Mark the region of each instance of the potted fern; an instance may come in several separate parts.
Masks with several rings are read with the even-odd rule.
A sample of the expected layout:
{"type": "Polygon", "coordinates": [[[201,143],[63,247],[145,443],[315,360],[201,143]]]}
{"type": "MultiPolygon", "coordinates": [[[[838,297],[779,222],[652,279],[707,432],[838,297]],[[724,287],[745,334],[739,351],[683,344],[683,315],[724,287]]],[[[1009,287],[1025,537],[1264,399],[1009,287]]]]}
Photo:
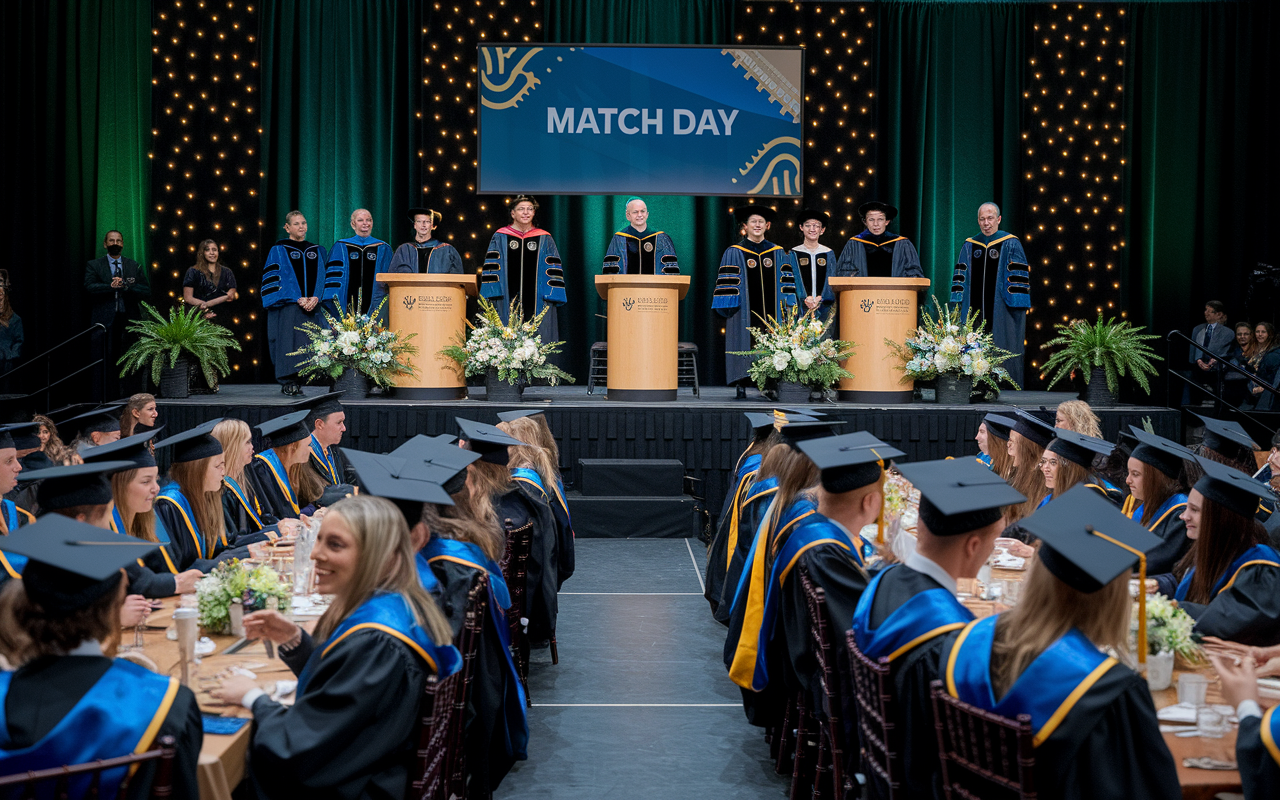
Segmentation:
{"type": "Polygon", "coordinates": [[[1145,328],[1132,326],[1128,321],[1104,320],[1100,312],[1094,324],[1079,320],[1056,325],[1057,336],[1041,345],[1042,349],[1060,348],[1045,361],[1044,372],[1053,374],[1047,388],[1051,388],[1063,378],[1078,370],[1087,384],[1080,398],[1094,406],[1112,406],[1116,405],[1120,377],[1130,375],[1146,393],[1150,394],[1149,377],[1158,374],[1152,361],[1163,360],[1145,343],[1160,337],[1142,333],[1145,328]]]}
{"type": "Polygon", "coordinates": [[[136,339],[117,362],[121,367],[121,377],[149,368],[151,381],[159,387],[161,396],[168,398],[184,398],[188,396],[189,371],[193,362],[199,365],[209,386],[216,386],[217,378],[229,375],[230,371],[227,355],[228,348],[240,351],[241,347],[227,328],[205,319],[201,308],[183,305],[170,308],[167,319],[146,302],[140,304],[144,317],[129,324],[127,331],[136,335],[136,339]]]}

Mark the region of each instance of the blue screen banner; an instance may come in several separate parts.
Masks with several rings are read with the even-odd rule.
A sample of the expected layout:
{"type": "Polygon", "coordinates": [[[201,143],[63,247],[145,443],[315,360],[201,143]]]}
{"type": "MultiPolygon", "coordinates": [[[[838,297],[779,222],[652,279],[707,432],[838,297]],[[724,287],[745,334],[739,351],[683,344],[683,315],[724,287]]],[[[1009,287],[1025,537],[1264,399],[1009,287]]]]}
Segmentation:
{"type": "Polygon", "coordinates": [[[737,49],[720,47],[538,45],[521,47],[479,46],[479,193],[630,194],[796,197],[803,188],[802,115],[803,50],[796,48],[737,49]]]}

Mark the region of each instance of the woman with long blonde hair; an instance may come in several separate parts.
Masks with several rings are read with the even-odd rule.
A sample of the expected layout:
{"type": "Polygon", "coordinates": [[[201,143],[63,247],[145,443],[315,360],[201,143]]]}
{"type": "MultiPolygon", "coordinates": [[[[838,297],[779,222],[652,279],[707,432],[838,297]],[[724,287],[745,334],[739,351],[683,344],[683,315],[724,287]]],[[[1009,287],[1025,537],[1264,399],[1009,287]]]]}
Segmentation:
{"type": "Polygon", "coordinates": [[[1040,503],[1041,507],[1053,499],[1061,496],[1077,485],[1083,484],[1118,506],[1125,497],[1119,490],[1093,471],[1093,464],[1100,458],[1104,458],[1112,452],[1114,445],[1101,439],[1064,429],[1057,428],[1053,439],[1046,448],[1040,463],[1040,467],[1048,494],[1040,503]]]}
{"type": "MultiPolygon", "coordinates": [[[[1158,541],[1096,495],[1079,489],[1022,521],[1023,527],[1042,541],[1037,556],[1030,565],[1019,602],[1012,610],[978,620],[949,635],[943,645],[940,662],[944,687],[952,697],[1009,719],[1029,714],[1036,748],[1035,781],[1043,796],[1053,798],[1111,797],[1164,799],[1181,795],[1174,762],[1161,734],[1146,679],[1129,667],[1130,577],[1139,555],[1158,541]]],[[[925,707],[910,724],[933,725],[932,713],[925,707]]]]}
{"type": "Polygon", "coordinates": [[[514,479],[526,481],[538,490],[551,512],[556,524],[556,537],[558,576],[558,584],[562,584],[573,574],[575,567],[575,538],[558,467],[558,449],[541,413],[533,416],[526,414],[498,423],[497,428],[508,432],[515,438],[530,444],[510,448],[509,465],[514,479]]]}
{"type": "Polygon", "coordinates": [[[1072,431],[1099,439],[1103,438],[1100,425],[1100,420],[1087,402],[1079,400],[1070,400],[1059,404],[1055,413],[1054,427],[1072,431]]]}
{"type": "Polygon", "coordinates": [[[334,598],[310,635],[277,611],[258,611],[244,617],[246,635],[276,642],[281,658],[298,677],[295,704],[286,707],[269,698],[253,678],[237,676],[225,680],[212,694],[222,701],[251,709],[255,724],[249,751],[250,778],[261,797],[281,798],[330,793],[339,785],[351,797],[402,797],[414,751],[420,701],[429,674],[442,679],[461,668],[461,656],[451,644],[450,624],[419,581],[408,527],[401,511],[387,499],[356,494],[327,508],[312,552],[318,591],[334,598]]]}
{"type": "Polygon", "coordinates": [[[247,423],[238,419],[224,419],[216,424],[210,434],[222,444],[225,460],[222,500],[223,513],[229,540],[241,543],[249,543],[248,537],[261,532],[270,540],[282,535],[296,535],[298,527],[297,520],[279,520],[261,505],[251,483],[245,479],[246,468],[254,457],[251,429],[247,423]]]}
{"type": "Polygon", "coordinates": [[[978,460],[997,474],[1008,480],[1012,473],[1013,465],[1009,449],[1009,442],[1012,430],[1017,421],[996,413],[989,413],[984,418],[975,437],[980,449],[978,460]]]}

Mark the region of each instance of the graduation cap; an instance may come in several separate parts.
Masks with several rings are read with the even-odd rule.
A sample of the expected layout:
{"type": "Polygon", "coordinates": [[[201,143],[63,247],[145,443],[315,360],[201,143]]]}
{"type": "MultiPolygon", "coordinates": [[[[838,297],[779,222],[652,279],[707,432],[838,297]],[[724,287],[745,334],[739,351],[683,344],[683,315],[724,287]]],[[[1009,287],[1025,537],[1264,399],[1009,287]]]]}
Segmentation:
{"type": "Polygon", "coordinates": [[[1183,470],[1183,461],[1194,461],[1196,457],[1189,449],[1182,445],[1132,425],[1131,430],[1138,443],[1131,453],[1131,457],[1156,468],[1171,478],[1177,478],[1183,470]]]}
{"type": "Polygon", "coordinates": [[[1275,499],[1270,487],[1240,471],[1207,458],[1196,457],[1197,461],[1204,471],[1204,475],[1198,480],[1193,488],[1209,499],[1248,519],[1252,520],[1259,507],[1259,501],[1275,499]]]}
{"type": "Polygon", "coordinates": [[[1102,439],[1078,433],[1067,429],[1054,428],[1055,437],[1046,449],[1087,469],[1091,468],[1095,459],[1098,455],[1109,456],[1116,446],[1102,439]]]}
{"type": "Polygon", "coordinates": [[[998,438],[1006,441],[1010,438],[1010,433],[1017,423],[1016,419],[994,413],[988,413],[982,421],[986,424],[987,430],[989,435],[994,435],[998,438]]]}
{"type": "Polygon", "coordinates": [[[12,448],[20,451],[23,450],[38,449],[41,443],[38,433],[40,427],[39,423],[31,422],[25,422],[6,425],[0,427],[0,449],[12,448]]]}
{"type": "Polygon", "coordinates": [[[897,449],[866,432],[857,432],[847,434],[802,440],[796,446],[815,463],[821,472],[821,482],[824,489],[834,494],[848,492],[879,481],[885,467],[890,460],[905,456],[904,452],[897,449]]]}
{"type": "Polygon", "coordinates": [[[455,421],[460,431],[460,437],[466,441],[469,449],[480,454],[482,461],[506,465],[508,461],[507,448],[513,446],[525,446],[527,444],[496,427],[457,416],[455,421]]]}
{"type": "Polygon", "coordinates": [[[417,461],[457,471],[461,471],[481,457],[479,452],[465,449],[453,444],[455,437],[448,435],[430,437],[419,434],[394,450],[388,455],[410,461],[417,461]]]}
{"type": "Polygon", "coordinates": [[[962,535],[985,527],[999,520],[1004,506],[1023,502],[1027,499],[998,475],[976,461],[967,459],[945,459],[899,465],[898,469],[921,493],[919,517],[930,533],[939,536],[962,535]]]}
{"type": "Polygon", "coordinates": [[[156,449],[172,447],[171,461],[175,463],[196,461],[218,455],[224,451],[221,442],[212,435],[212,431],[223,419],[219,418],[204,423],[194,428],[167,438],[155,444],[156,449]]]}
{"type": "Polygon", "coordinates": [[[302,409],[261,423],[256,427],[263,437],[269,440],[272,448],[289,444],[308,437],[312,434],[305,425],[305,421],[312,412],[306,409],[302,409]]]}
{"type": "Polygon", "coordinates": [[[48,615],[61,616],[80,610],[117,588],[122,577],[120,570],[156,549],[157,545],[107,530],[57,514],[49,514],[31,524],[0,538],[0,550],[28,557],[21,582],[29,598],[48,615]]]}
{"type": "Polygon", "coordinates": [[[760,204],[749,204],[738,207],[734,211],[735,219],[740,223],[746,223],[752,215],[758,215],[765,219],[767,222],[772,223],[775,218],[775,211],[770,207],[760,204]]]}
{"type": "Polygon", "coordinates": [[[113,495],[108,477],[117,472],[134,469],[134,463],[126,460],[109,460],[20,472],[18,478],[19,483],[40,481],[37,491],[37,503],[43,512],[84,505],[101,505],[111,502],[113,495]]]}
{"type": "Polygon", "coordinates": [[[816,220],[825,228],[830,226],[830,217],[827,213],[806,208],[797,213],[794,218],[795,224],[799,227],[809,220],[816,220]]]}
{"type": "Polygon", "coordinates": [[[539,415],[544,413],[544,409],[519,409],[515,410],[504,411],[497,414],[498,419],[503,422],[511,422],[517,419],[539,415]]]}
{"type": "Polygon", "coordinates": [[[404,459],[358,451],[344,450],[344,454],[367,494],[384,498],[396,504],[411,527],[421,520],[421,504],[454,505],[446,489],[439,483],[425,479],[425,471],[414,472],[418,466],[425,468],[426,464],[415,464],[404,459]]]}
{"type": "Polygon", "coordinates": [[[766,435],[777,427],[779,423],[786,424],[794,422],[808,422],[817,421],[817,417],[798,413],[793,414],[789,413],[783,414],[780,409],[771,412],[744,412],[752,430],[758,435],[766,435]]]}
{"type": "Polygon", "coordinates": [[[442,219],[442,213],[433,210],[421,207],[411,207],[406,212],[406,216],[411,223],[414,223],[416,216],[421,215],[429,216],[432,220],[433,229],[442,219]]]}
{"type": "Polygon", "coordinates": [[[1219,420],[1191,412],[1203,422],[1205,426],[1203,442],[1204,446],[1229,458],[1252,457],[1254,451],[1259,449],[1253,439],[1239,423],[1233,421],[1219,420]]]}
{"type": "Polygon", "coordinates": [[[1054,437],[1054,428],[1042,419],[1020,408],[1015,407],[1016,421],[1012,430],[1017,432],[1042,448],[1046,447],[1054,437]]]}
{"type": "Polygon", "coordinates": [[[344,409],[340,401],[346,391],[337,391],[302,399],[288,404],[292,408],[296,410],[308,409],[312,420],[324,417],[334,413],[342,412],[344,409]]]}
{"type": "Polygon", "coordinates": [[[44,415],[54,422],[56,425],[60,425],[78,415],[95,408],[99,405],[95,403],[75,403],[50,411],[44,415]]]}
{"type": "Polygon", "coordinates": [[[81,455],[85,463],[122,460],[132,462],[135,468],[157,467],[157,462],[148,443],[163,430],[162,426],[148,432],[123,438],[107,444],[86,449],[81,455]]]}
{"type": "Polygon", "coordinates": [[[57,423],[58,427],[65,430],[69,435],[62,437],[68,441],[80,435],[87,435],[94,432],[107,433],[120,430],[120,413],[125,404],[114,404],[99,407],[89,412],[78,415],[57,423]]]}
{"type": "Polygon", "coordinates": [[[834,436],[837,428],[843,427],[846,423],[841,420],[819,419],[797,419],[793,417],[787,417],[776,422],[777,429],[788,443],[795,445],[801,442],[815,439],[834,436]]]}
{"type": "Polygon", "coordinates": [[[823,418],[829,415],[825,412],[814,408],[806,408],[798,406],[793,406],[783,407],[779,406],[774,408],[775,415],[780,412],[787,415],[800,415],[815,418],[823,418]]]}
{"type": "Polygon", "coordinates": [[[870,211],[879,211],[885,214],[887,221],[892,221],[898,214],[898,208],[880,201],[870,201],[859,206],[858,212],[860,217],[864,219],[870,211]]]}

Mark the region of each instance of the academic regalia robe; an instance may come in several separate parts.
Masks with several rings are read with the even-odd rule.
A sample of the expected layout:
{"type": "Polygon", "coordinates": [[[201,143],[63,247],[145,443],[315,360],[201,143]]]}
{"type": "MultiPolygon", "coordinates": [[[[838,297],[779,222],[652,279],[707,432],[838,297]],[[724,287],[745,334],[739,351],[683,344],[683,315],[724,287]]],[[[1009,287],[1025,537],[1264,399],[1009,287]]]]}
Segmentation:
{"type": "Polygon", "coordinates": [[[1210,592],[1212,599],[1207,605],[1185,600],[1196,568],[1189,569],[1179,584],[1174,597],[1196,622],[1194,631],[1203,636],[1213,636],[1226,640],[1254,646],[1268,646],[1280,643],[1280,554],[1268,545],[1254,545],[1236,558],[1218,579],[1210,592]]]}
{"type": "MultiPolygon", "coordinates": [[[[709,548],[704,583],[704,596],[711,606],[712,612],[716,615],[722,602],[729,566],[742,534],[740,523],[739,509],[747,491],[758,472],[763,455],[755,454],[745,458],[739,463],[735,477],[735,490],[727,496],[718,521],[716,533],[709,548]]],[[[728,622],[727,609],[723,621],[728,622]]]]}
{"type": "MultiPolygon", "coordinates": [[[[330,307],[330,312],[345,311],[358,292],[366,305],[357,311],[370,313],[386,294],[386,285],[375,281],[375,274],[389,272],[393,252],[390,244],[372,237],[352,236],[335,242],[329,251],[326,263],[324,294],[321,298],[324,304],[330,307]]],[[[387,314],[385,307],[380,316],[384,322],[387,314]]]]}
{"type": "Polygon", "coordinates": [[[557,589],[574,573],[576,567],[575,546],[575,537],[564,491],[563,482],[558,478],[547,494],[549,506],[556,524],[557,538],[557,589]]]}
{"type": "Polygon", "coordinates": [[[560,584],[559,555],[560,551],[559,532],[547,496],[535,471],[528,469],[516,469],[511,471],[515,488],[504,494],[496,504],[500,519],[512,519],[514,527],[522,527],[521,517],[533,523],[531,550],[526,573],[526,613],[529,620],[528,633],[531,642],[548,640],[554,636],[558,606],[557,594],[560,584]]]}
{"type": "MultiPolygon", "coordinates": [[[[243,537],[262,532],[276,530],[277,518],[264,510],[248,483],[242,484],[228,477],[224,477],[222,499],[225,526],[229,541],[239,543],[243,537]]],[[[266,538],[274,538],[273,534],[266,538]]]]}
{"type": "MultiPolygon", "coordinates": [[[[549,232],[535,227],[524,233],[506,225],[491,237],[480,277],[479,293],[495,305],[502,320],[507,322],[511,301],[519,296],[524,320],[530,321],[547,306],[562,306],[567,300],[562,262],[557,246],[549,232]]],[[[559,341],[557,312],[554,308],[546,314],[538,331],[543,343],[559,341]]]]}
{"type": "MultiPolygon", "coordinates": [[[[37,498],[38,488],[41,481],[22,482],[3,497],[13,502],[19,507],[35,513],[38,509],[37,498]]],[[[37,450],[19,459],[24,471],[32,471],[60,466],[56,464],[42,451],[37,450]]]]}
{"type": "Polygon", "coordinates": [[[319,304],[310,312],[304,311],[296,301],[309,297],[322,298],[324,289],[324,267],[327,257],[322,246],[305,241],[299,242],[286,238],[276,242],[269,251],[264,265],[260,292],[267,319],[269,352],[278,382],[294,378],[305,363],[306,357],[289,355],[306,345],[309,339],[305,333],[296,329],[310,321],[323,325],[325,321],[319,304]]]}
{"type": "MultiPolygon", "coordinates": [[[[936,734],[934,727],[930,683],[941,677],[940,658],[946,635],[972,621],[973,616],[949,591],[928,575],[903,565],[894,565],[883,570],[872,580],[855,609],[852,628],[860,650],[870,659],[889,658],[894,703],[898,713],[894,722],[901,733],[902,773],[898,778],[903,796],[915,798],[942,797],[936,734]]],[[[887,787],[874,775],[868,775],[870,798],[887,797],[887,787]]],[[[856,759],[857,749],[851,739],[848,751],[856,759]]]]}
{"type": "MultiPolygon", "coordinates": [[[[1187,495],[1178,492],[1172,496],[1159,507],[1146,527],[1163,540],[1162,544],[1147,552],[1147,573],[1153,576],[1172,572],[1174,567],[1190,548],[1191,540],[1187,537],[1185,524],[1180,515],[1185,511],[1188,499],[1187,495]]],[[[1141,522],[1145,507],[1137,503],[1131,495],[1124,502],[1120,510],[1135,521],[1141,522]]]]}
{"type": "Polygon", "coordinates": [[[812,253],[798,245],[789,252],[795,274],[797,289],[800,297],[816,296],[824,298],[824,305],[832,301],[825,299],[828,294],[834,299],[834,293],[828,292],[827,280],[828,270],[834,268],[836,257],[832,249],[821,244],[816,252],[812,253]]]}
{"type": "Polygon", "coordinates": [[[308,511],[300,506],[289,479],[288,473],[272,449],[254,456],[245,469],[245,481],[253,492],[263,510],[277,519],[299,518],[300,514],[308,511]]]}
{"type": "MultiPolygon", "coordinates": [[[[872,277],[925,278],[915,246],[906,237],[886,231],[882,234],[876,235],[866,230],[849,239],[842,250],[834,270],[828,277],[872,277]]],[[[831,302],[834,298],[829,286],[824,293],[824,301],[831,302]]]]}
{"type": "MultiPolygon", "coordinates": [[[[175,576],[181,571],[178,566],[178,559],[174,552],[170,536],[162,520],[157,515],[154,519],[154,531],[158,545],[156,549],[137,561],[138,565],[156,576],[175,576]]],[[[132,535],[126,530],[119,507],[113,507],[109,527],[113,532],[124,535],[132,535]]]]}
{"type": "Polygon", "coordinates": [[[468,594],[478,571],[489,575],[488,609],[471,669],[472,682],[467,701],[465,745],[469,797],[482,797],[495,790],[515,762],[527,758],[528,730],[525,693],[512,659],[505,611],[510,605],[510,598],[500,567],[489,559],[473,544],[433,538],[422,551],[439,584],[438,604],[450,621],[456,645],[465,621],[468,594]]]}
{"type": "Polygon", "coordinates": [[[178,573],[192,568],[207,573],[220,562],[231,559],[241,559],[249,557],[247,545],[233,546],[226,536],[225,530],[221,535],[208,535],[200,530],[189,501],[183,494],[176,483],[170,483],[162,489],[155,502],[154,509],[158,528],[162,525],[170,540],[166,548],[178,573]]]}
{"type": "Polygon", "coordinates": [[[1004,363],[1012,378],[1021,385],[1023,378],[1023,361],[1026,315],[1030,305],[1030,272],[1029,262],[1017,237],[1001,230],[989,236],[979,234],[962,242],[953,270],[950,303],[959,304],[961,319],[965,318],[971,308],[979,311],[981,319],[987,322],[997,347],[1016,354],[1015,358],[1004,363]]]}
{"type": "Polygon", "coordinates": [[[1127,496],[1126,493],[1111,483],[1097,472],[1089,475],[1084,484],[1099,493],[1118,507],[1122,505],[1127,496]]]}
{"type": "MultiPolygon", "coordinates": [[[[151,672],[131,662],[94,655],[41,656],[13,672],[0,673],[0,774],[10,774],[124,756],[149,749],[167,735],[176,740],[172,775],[173,797],[194,799],[199,793],[197,766],[203,739],[201,713],[193,693],[174,679],[151,672]],[[35,746],[37,752],[21,752],[35,746]]],[[[149,797],[157,761],[149,761],[133,776],[126,797],[135,800],[149,797]]],[[[122,769],[105,772],[101,790],[103,800],[118,797],[117,789],[127,770],[122,769]]],[[[69,788],[73,797],[87,796],[88,781],[72,781],[69,788]]]]}
{"type": "Polygon", "coordinates": [[[264,695],[253,702],[254,732],[249,753],[249,774],[259,798],[380,798],[403,797],[415,746],[414,735],[427,674],[436,673],[442,678],[458,670],[461,658],[451,645],[437,645],[413,622],[406,603],[400,595],[378,592],[343,621],[326,642],[316,642],[304,631],[300,645],[290,651],[280,651],[281,658],[299,678],[295,705],[284,707],[264,695]]]}
{"type": "Polygon", "coordinates": [[[433,237],[424,242],[411,241],[402,244],[395,250],[390,265],[389,271],[395,273],[422,274],[461,274],[463,270],[462,260],[456,248],[433,237]]]}
{"type": "Polygon", "coordinates": [[[778,318],[784,307],[797,305],[797,287],[791,262],[781,247],[767,240],[755,242],[745,238],[723,251],[713,295],[713,309],[726,320],[726,379],[729,384],[745,381],[754,357],[731,355],[736,351],[747,351],[753,348],[749,327],[762,328],[768,318],[778,318]]]}
{"type": "Polygon", "coordinates": [[[1280,713],[1273,707],[1264,712],[1262,717],[1250,716],[1240,720],[1237,735],[1236,755],[1246,800],[1280,797],[1280,713]]]}
{"type": "MultiPolygon", "coordinates": [[[[1167,800],[1182,797],[1175,764],[1160,732],[1156,712],[1146,680],[1096,649],[1080,632],[1072,630],[1033,661],[1004,696],[994,703],[990,673],[991,637],[998,615],[970,623],[966,628],[949,634],[943,649],[943,681],[947,692],[968,703],[1012,719],[1022,712],[1030,715],[1035,739],[1036,789],[1043,800],[1086,798],[1093,800],[1167,800]],[[1081,689],[1083,693],[1073,699],[1072,692],[1081,689]]],[[[912,724],[927,724],[917,717],[912,724]]]]}
{"type": "Polygon", "coordinates": [[[602,274],[655,274],[678,275],[680,270],[673,242],[668,235],[661,231],[646,230],[642,233],[629,225],[613,235],[604,258],[602,274]]]}
{"type": "Polygon", "coordinates": [[[313,435],[310,439],[310,454],[308,464],[319,477],[326,487],[341,485],[359,485],[353,470],[341,452],[340,448],[335,445],[326,452],[315,439],[313,435]]]}
{"type": "Polygon", "coordinates": [[[745,596],[743,576],[749,554],[756,545],[756,541],[766,534],[761,525],[778,487],[778,479],[773,477],[757,480],[752,476],[752,481],[744,490],[744,496],[738,504],[737,536],[735,546],[731,549],[726,545],[726,556],[727,566],[718,606],[713,611],[714,618],[723,625],[729,625],[734,606],[740,595],[745,596]]]}

